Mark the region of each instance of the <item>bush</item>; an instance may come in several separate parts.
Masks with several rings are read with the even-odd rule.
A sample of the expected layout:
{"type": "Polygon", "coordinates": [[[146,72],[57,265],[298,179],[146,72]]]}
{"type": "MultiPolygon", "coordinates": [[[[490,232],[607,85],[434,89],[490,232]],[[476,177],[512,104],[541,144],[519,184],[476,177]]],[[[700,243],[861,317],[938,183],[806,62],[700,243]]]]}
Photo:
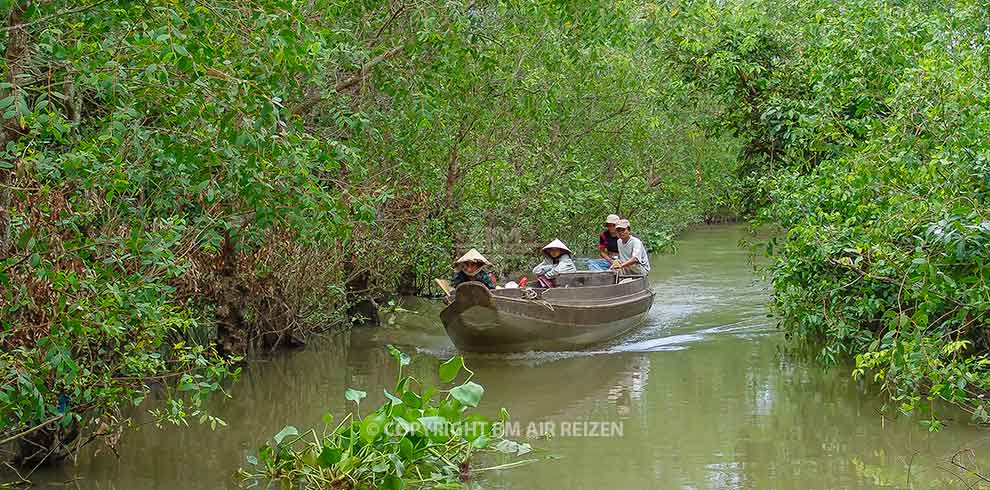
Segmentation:
{"type": "Polygon", "coordinates": [[[888,2],[861,0],[840,3],[810,0],[798,2],[734,2],[721,7],[697,1],[673,36],[680,41],[680,64],[693,83],[724,94],[725,113],[714,116],[714,122],[747,141],[741,167],[755,187],[750,194],[757,223],[781,225],[787,232],[770,242],[769,276],[774,290],[772,308],[790,340],[820,348],[819,359],[830,364],[855,359],[857,376],[871,375],[900,403],[901,411],[928,410],[935,400],[949,401],[970,411],[981,421],[988,422],[985,395],[990,385],[986,331],[990,291],[985,280],[990,256],[990,217],[987,212],[990,100],[986,91],[987,17],[978,2],[888,2]]]}

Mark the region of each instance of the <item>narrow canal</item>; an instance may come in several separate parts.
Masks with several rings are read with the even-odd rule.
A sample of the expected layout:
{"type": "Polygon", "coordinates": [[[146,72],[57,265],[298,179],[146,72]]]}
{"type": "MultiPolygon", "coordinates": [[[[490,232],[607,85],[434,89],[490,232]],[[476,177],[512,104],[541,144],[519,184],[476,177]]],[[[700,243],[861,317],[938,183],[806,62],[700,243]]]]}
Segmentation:
{"type": "MultiPolygon", "coordinates": [[[[674,256],[653,256],[656,300],[647,325],[635,335],[590,351],[469,357],[467,362],[486,389],[485,409],[509,408],[518,437],[556,457],[520,468],[485,474],[470,484],[476,488],[505,489],[579,488],[596,489],[768,489],[981,488],[979,476],[964,477],[954,462],[976,469],[985,466],[990,433],[968,426],[963,416],[939,433],[930,434],[913,419],[883,419],[881,412],[883,401],[841,369],[824,372],[813,363],[782,354],[783,339],[764,309],[768,294],[738,242],[747,236],[741,226],[700,227],[684,235],[674,256]]],[[[198,426],[183,430],[139,429],[121,442],[118,458],[105,451],[84,453],[77,464],[38,473],[32,478],[43,487],[94,489],[164,489],[237,488],[230,476],[256,447],[286,424],[304,427],[315,425],[328,409],[340,415],[345,409],[342,393],[348,386],[367,390],[371,402],[382,401],[382,388],[393,380],[394,368],[384,346],[391,343],[416,356],[413,369],[427,376],[441,360],[456,352],[442,331],[436,302],[412,299],[385,327],[343,333],[305,350],[253,363],[233,389],[233,398],[217,403],[217,411],[230,425],[214,431],[198,426]]]]}

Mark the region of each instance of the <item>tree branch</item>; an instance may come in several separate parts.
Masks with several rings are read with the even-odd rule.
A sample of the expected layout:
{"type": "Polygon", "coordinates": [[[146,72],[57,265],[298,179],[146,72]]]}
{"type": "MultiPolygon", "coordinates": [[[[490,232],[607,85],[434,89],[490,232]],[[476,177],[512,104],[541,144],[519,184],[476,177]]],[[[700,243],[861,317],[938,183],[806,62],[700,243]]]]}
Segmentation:
{"type": "Polygon", "coordinates": [[[18,29],[25,29],[40,24],[48,22],[59,17],[83,12],[94,8],[109,1],[110,0],[99,0],[91,4],[70,9],[60,12],[29,22],[22,22],[12,23],[4,28],[7,32],[18,29]]]}
{"type": "MultiPolygon", "coordinates": [[[[333,88],[335,92],[340,92],[349,88],[364,80],[375,66],[391,58],[403,50],[405,46],[401,45],[393,48],[377,56],[362,66],[357,74],[345,80],[338,82],[333,88]]],[[[294,108],[293,113],[300,115],[319,102],[323,99],[323,94],[317,93],[309,96],[301,102],[294,108]]]]}
{"type": "Polygon", "coordinates": [[[55,422],[65,417],[68,412],[52,417],[41,423],[33,427],[14,435],[0,441],[0,447],[10,442],[12,442],[30,434],[55,422]]]}

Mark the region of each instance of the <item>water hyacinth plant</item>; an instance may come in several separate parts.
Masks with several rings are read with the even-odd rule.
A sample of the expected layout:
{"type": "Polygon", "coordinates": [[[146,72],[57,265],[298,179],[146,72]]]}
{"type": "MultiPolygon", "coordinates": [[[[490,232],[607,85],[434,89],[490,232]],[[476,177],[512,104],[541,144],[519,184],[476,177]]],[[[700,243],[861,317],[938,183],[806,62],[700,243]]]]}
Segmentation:
{"type": "Polygon", "coordinates": [[[412,488],[459,489],[472,473],[513,467],[537,461],[531,458],[485,468],[471,468],[472,457],[480,453],[498,453],[521,456],[532,451],[528,444],[511,441],[502,437],[504,425],[508,419],[508,413],[503,407],[496,422],[469,411],[477,407],[484,393],[484,388],[471,380],[475,374],[464,365],[463,357],[456,356],[442,363],[437,370],[442,383],[451,383],[464,371],[467,379],[445,391],[425,385],[414,377],[402,375],[402,368],[411,362],[410,356],[389,345],[389,352],[398,362],[398,373],[394,392],[385,391],[386,402],[375,410],[362,416],[360,404],[368,393],[350,387],[343,395],[356,406],[354,411],[335,424],[332,413],[324,414],[322,431],[315,428],[302,432],[288,425],[259,449],[257,456],[248,457],[249,468],[240,468],[237,475],[243,486],[286,487],[313,489],[396,489],[412,488]]]}

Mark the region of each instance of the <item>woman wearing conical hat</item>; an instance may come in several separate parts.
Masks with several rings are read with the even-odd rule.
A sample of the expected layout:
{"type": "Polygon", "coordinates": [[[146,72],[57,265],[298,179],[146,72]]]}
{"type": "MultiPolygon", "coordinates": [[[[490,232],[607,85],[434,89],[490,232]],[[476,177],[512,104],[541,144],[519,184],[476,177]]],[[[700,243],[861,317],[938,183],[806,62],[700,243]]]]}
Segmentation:
{"type": "Polygon", "coordinates": [[[455,288],[460,284],[464,282],[473,281],[481,282],[490,289],[496,289],[495,282],[491,276],[485,268],[491,266],[490,262],[475,249],[472,249],[455,261],[454,266],[456,271],[450,282],[450,286],[455,288]]]}
{"type": "Polygon", "coordinates": [[[572,253],[566,245],[559,239],[555,239],[542,249],[544,259],[542,263],[538,265],[533,269],[533,273],[537,275],[540,286],[545,288],[554,287],[555,283],[554,280],[561,273],[577,271],[572,258],[572,253]]]}

